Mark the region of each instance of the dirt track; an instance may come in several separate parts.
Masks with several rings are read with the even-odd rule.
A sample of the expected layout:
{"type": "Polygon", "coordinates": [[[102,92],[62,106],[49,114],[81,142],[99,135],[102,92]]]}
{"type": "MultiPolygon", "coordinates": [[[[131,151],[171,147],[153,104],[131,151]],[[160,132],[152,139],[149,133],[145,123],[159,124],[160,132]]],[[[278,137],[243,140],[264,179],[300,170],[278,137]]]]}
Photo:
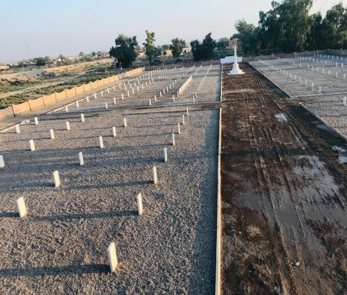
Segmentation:
{"type": "Polygon", "coordinates": [[[244,65],[245,75],[232,77],[226,75],[227,67],[223,73],[223,96],[224,104],[222,118],[223,129],[222,147],[223,249],[223,294],[342,294],[346,288],[346,227],[347,223],[345,209],[347,168],[338,162],[338,156],[331,147],[347,148],[345,144],[337,137],[320,126],[311,115],[281,98],[281,93],[260,75],[248,66],[244,65]]]}

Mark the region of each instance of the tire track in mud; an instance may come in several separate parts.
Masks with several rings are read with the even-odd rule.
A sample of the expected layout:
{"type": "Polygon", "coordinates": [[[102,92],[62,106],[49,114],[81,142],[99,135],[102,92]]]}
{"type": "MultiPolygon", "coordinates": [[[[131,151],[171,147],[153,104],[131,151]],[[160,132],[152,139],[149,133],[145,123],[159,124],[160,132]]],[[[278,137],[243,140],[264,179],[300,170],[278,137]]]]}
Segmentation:
{"type": "MultiPolygon", "coordinates": [[[[260,75],[249,70],[242,78],[232,78],[225,75],[228,69],[224,68],[225,100],[223,104],[223,140],[225,164],[222,157],[222,188],[229,185],[230,181],[241,181],[237,173],[245,174],[244,164],[254,166],[256,178],[249,176],[248,183],[252,180],[252,184],[259,193],[256,197],[260,199],[256,205],[247,206],[251,201],[243,201],[242,196],[249,194],[241,184],[234,184],[231,190],[223,190],[223,202],[228,205],[223,212],[224,227],[230,235],[226,240],[232,242],[231,247],[224,241],[223,251],[235,251],[235,260],[227,255],[223,281],[225,294],[309,294],[333,292],[343,285],[340,280],[335,288],[333,277],[326,278],[317,271],[318,264],[313,263],[324,247],[312,248],[321,235],[312,229],[313,216],[320,216],[322,222],[331,222],[338,226],[337,218],[330,217],[333,209],[345,212],[344,193],[337,186],[332,188],[314,187],[319,179],[340,177],[338,182],[344,183],[341,179],[341,169],[336,168],[336,159],[329,148],[322,146],[319,137],[307,135],[307,127],[297,120],[288,107],[289,103],[280,101],[280,97],[260,75]],[[247,226],[256,225],[258,221],[248,219],[256,213],[265,217],[267,229],[262,228],[264,236],[268,237],[269,244],[260,240],[256,246],[248,232],[247,226]],[[254,162],[237,158],[233,146],[246,148],[244,138],[240,139],[236,136],[243,127],[247,129],[247,139],[254,162]],[[283,123],[276,120],[275,114],[284,114],[286,119],[283,123]],[[270,272],[280,280],[267,278],[264,272],[270,272]],[[241,223],[245,228],[241,228],[242,235],[235,234],[241,223]],[[243,271],[250,268],[253,272],[251,277],[243,271]],[[254,259],[252,252],[261,249],[264,253],[257,252],[254,259]],[[242,248],[247,248],[246,254],[242,254],[242,248]],[[231,270],[240,274],[231,276],[231,270]],[[238,191],[237,186],[242,187],[244,191],[238,191]],[[273,262],[263,260],[265,256],[273,262]],[[267,252],[272,246],[271,255],[267,252]],[[233,79],[232,85],[227,81],[233,79]],[[230,227],[234,223],[235,230],[230,227]],[[226,265],[232,261],[231,266],[226,265]],[[242,206],[237,206],[238,201],[242,206]]],[[[335,261],[330,260],[324,273],[340,271],[335,261]]],[[[241,153],[236,150],[241,156],[250,154],[245,152],[241,153]]],[[[327,258],[319,258],[326,263],[327,258]]],[[[339,279],[344,276],[342,270],[339,279]]]]}

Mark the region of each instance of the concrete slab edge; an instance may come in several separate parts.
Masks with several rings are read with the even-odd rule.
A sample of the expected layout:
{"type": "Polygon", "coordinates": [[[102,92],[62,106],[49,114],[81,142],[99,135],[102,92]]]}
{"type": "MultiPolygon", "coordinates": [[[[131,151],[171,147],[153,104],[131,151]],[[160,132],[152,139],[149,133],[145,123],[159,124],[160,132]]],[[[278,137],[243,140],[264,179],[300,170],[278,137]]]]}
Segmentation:
{"type": "Polygon", "coordinates": [[[326,121],[322,118],[316,114],[310,109],[302,103],[300,101],[299,105],[312,115],[324,125],[333,132],[344,140],[347,141],[347,137],[339,131],[336,129],[326,121]]]}
{"type": "MultiPolygon", "coordinates": [[[[219,116],[218,145],[217,168],[217,207],[216,242],[216,262],[215,285],[215,295],[221,295],[221,270],[222,266],[221,262],[222,234],[222,222],[221,211],[222,203],[221,205],[222,200],[221,193],[221,165],[222,143],[222,108],[219,109],[219,116]]],[[[220,77],[220,102],[222,102],[222,81],[223,67],[221,64],[220,77]]]]}

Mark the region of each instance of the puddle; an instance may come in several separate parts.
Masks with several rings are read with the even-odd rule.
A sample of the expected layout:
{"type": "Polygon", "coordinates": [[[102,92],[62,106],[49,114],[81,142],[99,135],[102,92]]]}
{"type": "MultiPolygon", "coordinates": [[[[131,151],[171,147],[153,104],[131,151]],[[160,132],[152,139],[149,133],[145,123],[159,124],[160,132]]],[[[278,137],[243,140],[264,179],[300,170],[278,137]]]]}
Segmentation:
{"type": "Polygon", "coordinates": [[[347,162],[347,157],[345,156],[339,156],[339,163],[342,164],[346,164],[347,162]]]}
{"type": "Polygon", "coordinates": [[[275,115],[275,116],[278,121],[282,122],[286,122],[288,121],[286,116],[284,115],[286,114],[280,113],[278,114],[275,115]]]}
{"type": "Polygon", "coordinates": [[[346,155],[347,150],[345,148],[337,146],[332,146],[332,149],[333,151],[338,153],[339,154],[339,158],[338,159],[340,164],[346,164],[347,162],[347,153],[346,155]]]}
{"type": "Polygon", "coordinates": [[[346,149],[343,148],[338,146],[332,146],[332,150],[336,152],[340,152],[341,153],[346,152],[346,149]]]}

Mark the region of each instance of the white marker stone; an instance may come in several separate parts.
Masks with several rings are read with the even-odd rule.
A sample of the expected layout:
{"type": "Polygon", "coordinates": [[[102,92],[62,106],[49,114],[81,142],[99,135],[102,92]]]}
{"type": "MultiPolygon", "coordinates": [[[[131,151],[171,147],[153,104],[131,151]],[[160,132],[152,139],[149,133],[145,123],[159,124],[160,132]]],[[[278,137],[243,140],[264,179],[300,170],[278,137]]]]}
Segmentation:
{"type": "Polygon", "coordinates": [[[167,149],[165,146],[164,151],[164,162],[166,163],[168,160],[167,149]]]}
{"type": "Polygon", "coordinates": [[[185,125],[185,115],[182,115],[182,125],[185,125]]]}
{"type": "Polygon", "coordinates": [[[2,155],[0,155],[0,168],[4,168],[5,166],[5,164],[4,159],[2,155]]]}
{"type": "Polygon", "coordinates": [[[158,179],[156,166],[153,166],[153,183],[156,184],[158,183],[158,179]]]}
{"type": "Polygon", "coordinates": [[[67,131],[71,130],[70,124],[69,121],[66,121],[66,129],[67,131]]]}
{"type": "Polygon", "coordinates": [[[29,141],[30,149],[31,151],[35,151],[36,148],[35,147],[34,140],[32,139],[30,140],[29,141]]]}
{"type": "Polygon", "coordinates": [[[172,146],[175,146],[175,135],[176,134],[172,133],[172,146]]]}
{"type": "Polygon", "coordinates": [[[188,118],[189,114],[189,108],[187,106],[186,111],[186,115],[188,118]]]}
{"type": "Polygon", "coordinates": [[[83,153],[81,152],[78,153],[79,162],[80,166],[84,165],[84,160],[83,153]]]}
{"type": "Polygon", "coordinates": [[[89,103],[89,96],[87,96],[86,99],[87,103],[89,103]]]}
{"type": "Polygon", "coordinates": [[[35,125],[38,125],[39,124],[38,119],[39,118],[35,117],[34,118],[35,125]]]}
{"type": "Polygon", "coordinates": [[[115,96],[113,99],[114,106],[115,105],[117,104],[117,100],[115,96]]]}
{"type": "Polygon", "coordinates": [[[149,106],[151,106],[152,105],[151,100],[150,98],[149,100],[149,106]]]}
{"type": "Polygon", "coordinates": [[[142,199],[142,195],[140,192],[137,196],[137,201],[138,211],[138,215],[141,215],[139,216],[143,215],[143,206],[142,199]]]}
{"type": "Polygon", "coordinates": [[[116,270],[118,263],[115,244],[114,242],[111,242],[107,250],[108,257],[109,261],[110,267],[111,272],[116,272],[116,270]]]}
{"type": "Polygon", "coordinates": [[[65,112],[69,112],[68,106],[65,106],[65,112]]]}
{"type": "Polygon", "coordinates": [[[59,173],[57,170],[53,172],[53,179],[54,185],[56,188],[60,187],[61,183],[59,173]]]}
{"type": "Polygon", "coordinates": [[[52,129],[50,129],[50,137],[51,139],[55,139],[55,137],[54,130],[52,129]]]}
{"type": "Polygon", "coordinates": [[[123,118],[123,126],[126,127],[127,127],[127,122],[126,118],[123,118]]]}
{"type": "Polygon", "coordinates": [[[104,148],[104,146],[103,137],[101,136],[99,136],[99,146],[100,148],[104,148]]]}
{"type": "Polygon", "coordinates": [[[19,213],[20,218],[24,219],[25,218],[26,218],[28,214],[27,211],[24,199],[25,198],[21,197],[17,199],[17,205],[19,213]]]}
{"type": "Polygon", "coordinates": [[[94,96],[95,100],[97,97],[97,93],[95,93],[94,96]]]}
{"type": "Polygon", "coordinates": [[[19,134],[21,132],[20,127],[20,126],[18,123],[15,127],[16,133],[19,134]]]}
{"type": "Polygon", "coordinates": [[[130,96],[130,92],[128,90],[127,92],[127,96],[129,97],[130,96]]]}
{"type": "Polygon", "coordinates": [[[154,95],[154,101],[157,101],[157,97],[158,96],[154,95]]]}
{"type": "Polygon", "coordinates": [[[79,108],[79,101],[76,101],[76,107],[79,108]]]}
{"type": "Polygon", "coordinates": [[[180,134],[181,133],[180,124],[179,122],[178,124],[178,134],[180,134]]]}
{"type": "Polygon", "coordinates": [[[112,133],[113,137],[117,137],[116,128],[114,127],[112,127],[112,133]]]}
{"type": "Polygon", "coordinates": [[[108,103],[106,101],[105,106],[106,111],[108,108],[108,103]]]}
{"type": "Polygon", "coordinates": [[[85,122],[85,117],[83,113],[81,115],[81,122],[85,122]]]}
{"type": "Polygon", "coordinates": [[[124,94],[122,92],[121,97],[121,99],[124,100],[124,94]]]}

